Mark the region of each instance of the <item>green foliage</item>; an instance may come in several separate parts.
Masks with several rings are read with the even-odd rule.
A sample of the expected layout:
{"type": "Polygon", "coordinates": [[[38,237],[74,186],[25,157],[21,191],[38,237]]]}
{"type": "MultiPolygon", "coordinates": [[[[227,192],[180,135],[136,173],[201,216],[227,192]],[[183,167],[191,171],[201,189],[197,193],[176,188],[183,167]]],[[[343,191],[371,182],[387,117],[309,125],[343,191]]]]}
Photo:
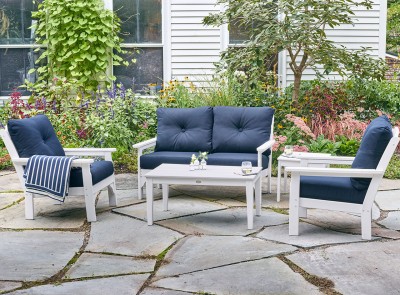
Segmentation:
{"type": "MultiPolygon", "coordinates": [[[[1,147],[0,150],[0,170],[2,170],[7,169],[12,167],[12,164],[11,159],[6,149],[7,148],[1,147]]],[[[2,141],[1,140],[1,144],[4,145],[2,141]]]]}
{"type": "Polygon", "coordinates": [[[391,159],[387,168],[384,175],[385,178],[394,179],[400,179],[400,156],[399,154],[395,154],[391,159]]]}
{"type": "Polygon", "coordinates": [[[387,17],[387,51],[400,54],[400,1],[390,1],[393,3],[389,3],[387,17]]]}
{"type": "Polygon", "coordinates": [[[354,7],[360,6],[367,9],[372,9],[372,0],[363,1],[345,0],[319,1],[309,0],[305,1],[287,0],[276,1],[272,0],[221,0],[217,2],[227,7],[225,11],[209,15],[204,20],[204,24],[218,26],[235,22],[240,28],[247,28],[252,27],[250,40],[246,42],[244,47],[236,48],[230,48],[222,54],[222,60],[219,66],[220,71],[226,69],[232,73],[239,69],[245,71],[248,76],[250,86],[259,81],[263,81],[263,76],[271,65],[271,57],[283,50],[287,50],[289,57],[289,65],[294,74],[293,102],[297,103],[302,75],[306,68],[312,68],[322,75],[334,71],[344,76],[348,76],[379,79],[383,78],[385,69],[385,62],[371,57],[368,53],[369,49],[365,48],[358,50],[348,50],[344,47],[336,46],[325,34],[325,28],[334,28],[342,24],[353,24],[352,18],[354,7]],[[323,65],[324,73],[319,72],[317,65],[323,65]]]}
{"type": "Polygon", "coordinates": [[[330,139],[325,139],[323,135],[319,135],[316,140],[311,141],[309,145],[308,146],[310,152],[321,153],[328,153],[334,155],[336,155],[340,147],[341,143],[339,142],[335,142],[328,140],[330,139]]]}
{"type": "Polygon", "coordinates": [[[36,43],[45,46],[41,55],[37,61],[37,63],[47,59],[47,64],[37,69],[40,80],[45,84],[54,77],[64,77],[69,80],[76,80],[77,85],[84,91],[95,90],[101,81],[113,80],[115,78],[107,74],[111,60],[115,66],[121,63],[123,59],[117,54],[122,52],[120,45],[121,40],[118,36],[120,29],[120,20],[113,12],[104,8],[103,0],[89,0],[85,1],[67,0],[45,0],[38,5],[38,11],[32,13],[32,17],[38,20],[35,26],[36,38],[36,43]]]}
{"type": "Polygon", "coordinates": [[[337,153],[338,155],[347,156],[355,156],[360,146],[360,141],[355,139],[349,139],[343,136],[337,136],[337,142],[341,142],[340,143],[339,149],[337,153]]]}

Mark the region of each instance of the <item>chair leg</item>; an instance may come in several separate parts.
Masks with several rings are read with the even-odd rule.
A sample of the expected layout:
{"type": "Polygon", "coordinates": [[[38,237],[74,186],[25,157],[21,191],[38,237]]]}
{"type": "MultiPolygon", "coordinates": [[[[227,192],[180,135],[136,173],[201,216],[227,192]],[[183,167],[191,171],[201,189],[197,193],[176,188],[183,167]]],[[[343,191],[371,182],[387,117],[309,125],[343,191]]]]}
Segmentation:
{"type": "Polygon", "coordinates": [[[372,218],[370,209],[365,211],[363,209],[361,216],[361,225],[362,239],[369,240],[371,240],[372,231],[371,228],[371,220],[372,218]]]}
{"type": "Polygon", "coordinates": [[[109,206],[114,207],[118,206],[117,205],[116,190],[115,181],[109,185],[108,188],[109,206]]]}
{"type": "Polygon", "coordinates": [[[289,211],[289,235],[299,235],[299,208],[299,194],[300,178],[298,174],[293,173],[292,178],[290,189],[289,211]]]}
{"type": "Polygon", "coordinates": [[[140,201],[143,197],[143,189],[145,184],[145,180],[142,177],[141,173],[141,169],[139,169],[138,172],[138,198],[140,201]]]}
{"type": "Polygon", "coordinates": [[[97,221],[96,217],[95,202],[95,196],[91,190],[89,191],[91,192],[85,192],[85,203],[86,207],[87,221],[90,222],[95,222],[97,221]]]}
{"type": "Polygon", "coordinates": [[[303,207],[299,207],[299,217],[302,218],[307,218],[307,208],[303,207]]]}
{"type": "Polygon", "coordinates": [[[25,192],[25,219],[29,220],[33,220],[34,218],[34,195],[31,193],[29,193],[25,192]]]}

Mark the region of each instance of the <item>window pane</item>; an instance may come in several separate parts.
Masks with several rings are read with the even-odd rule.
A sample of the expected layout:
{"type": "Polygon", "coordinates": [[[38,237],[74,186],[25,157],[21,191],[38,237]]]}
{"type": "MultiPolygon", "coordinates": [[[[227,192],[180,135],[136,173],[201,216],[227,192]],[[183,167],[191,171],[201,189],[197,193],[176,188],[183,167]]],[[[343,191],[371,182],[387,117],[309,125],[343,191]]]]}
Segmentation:
{"type": "Polygon", "coordinates": [[[121,28],[122,37],[125,43],[162,43],[162,36],[161,29],[162,31],[161,0],[114,0],[114,10],[121,19],[122,23],[121,28]]]}
{"type": "Polygon", "coordinates": [[[250,36],[251,28],[247,28],[247,29],[242,26],[239,25],[238,21],[231,21],[229,25],[229,44],[241,44],[249,40],[250,36]]]}
{"type": "MultiPolygon", "coordinates": [[[[28,71],[36,65],[34,63],[40,53],[40,52],[37,53],[33,52],[33,49],[0,49],[0,95],[7,95],[14,91],[19,86],[23,84],[26,79],[31,82],[35,82],[36,78],[36,73],[28,74],[28,71]]],[[[23,92],[25,91],[19,89],[18,91],[23,92]]]]}
{"type": "Polygon", "coordinates": [[[33,43],[34,39],[33,32],[30,28],[32,24],[31,12],[34,8],[33,0],[0,0],[0,44],[29,44],[33,43]]]}
{"type": "Polygon", "coordinates": [[[128,53],[123,56],[124,60],[130,61],[135,57],[137,62],[128,66],[114,66],[114,74],[117,78],[117,83],[122,83],[127,88],[132,88],[136,92],[146,93],[146,90],[149,84],[157,83],[155,84],[161,85],[163,77],[163,52],[162,48],[141,48],[137,54],[135,49],[127,49],[128,53]]]}

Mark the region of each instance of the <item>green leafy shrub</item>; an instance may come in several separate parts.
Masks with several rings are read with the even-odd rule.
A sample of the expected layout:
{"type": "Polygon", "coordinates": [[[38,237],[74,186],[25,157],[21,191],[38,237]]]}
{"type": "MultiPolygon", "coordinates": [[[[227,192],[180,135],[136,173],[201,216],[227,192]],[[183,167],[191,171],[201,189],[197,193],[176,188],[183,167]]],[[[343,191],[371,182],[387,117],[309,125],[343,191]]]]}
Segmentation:
{"type": "Polygon", "coordinates": [[[123,52],[120,46],[121,40],[118,35],[120,28],[120,20],[112,11],[104,8],[104,2],[100,0],[77,1],[73,0],[45,0],[38,4],[38,11],[32,13],[32,17],[38,21],[35,26],[36,44],[45,45],[38,50],[43,52],[36,62],[48,61],[37,69],[41,81],[45,83],[55,77],[63,77],[76,80],[82,91],[96,90],[99,82],[113,80],[113,76],[108,76],[107,72],[111,64],[118,65],[123,61],[118,54],[123,52]]]}
{"type": "Polygon", "coordinates": [[[321,135],[314,140],[312,140],[308,146],[308,148],[310,152],[319,153],[328,153],[334,155],[336,155],[340,147],[341,143],[339,142],[334,142],[328,139],[327,139],[323,137],[325,136],[321,135]]]}
{"type": "Polygon", "coordinates": [[[340,145],[337,153],[338,155],[347,156],[355,156],[360,146],[360,141],[355,139],[349,139],[344,136],[337,136],[337,142],[340,142],[340,145]]]}
{"type": "Polygon", "coordinates": [[[385,178],[394,179],[400,179],[400,156],[399,154],[395,154],[391,159],[384,175],[385,178]]]}

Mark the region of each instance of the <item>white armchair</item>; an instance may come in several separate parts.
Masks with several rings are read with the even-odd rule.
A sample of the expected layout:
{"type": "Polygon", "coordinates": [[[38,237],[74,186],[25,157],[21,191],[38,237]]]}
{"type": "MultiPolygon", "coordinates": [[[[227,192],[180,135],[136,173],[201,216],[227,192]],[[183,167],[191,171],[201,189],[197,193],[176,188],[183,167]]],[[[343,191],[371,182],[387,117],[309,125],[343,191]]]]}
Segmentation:
{"type": "Polygon", "coordinates": [[[291,181],[289,211],[289,235],[299,235],[299,218],[307,218],[307,208],[314,208],[332,210],[361,214],[362,239],[371,239],[371,222],[372,206],[380,183],[390,160],[399,142],[399,130],[397,127],[392,130],[392,137],[386,141],[385,146],[380,146],[379,138],[376,134],[374,139],[371,138],[365,139],[367,132],[371,132],[372,128],[364,133],[363,142],[356,157],[360,155],[373,158],[373,152],[379,149],[384,151],[381,157],[377,158],[378,164],[372,165],[377,168],[363,169],[359,164],[354,168],[319,168],[305,167],[309,164],[353,164],[355,157],[330,157],[315,159],[302,159],[302,167],[288,167],[287,170],[291,172],[291,181]],[[370,184],[366,183],[365,188],[356,186],[354,188],[354,181],[360,181],[365,181],[370,179],[370,184]],[[371,141],[376,140],[369,147],[368,153],[360,150],[365,149],[367,139],[371,144],[371,141]]]}

